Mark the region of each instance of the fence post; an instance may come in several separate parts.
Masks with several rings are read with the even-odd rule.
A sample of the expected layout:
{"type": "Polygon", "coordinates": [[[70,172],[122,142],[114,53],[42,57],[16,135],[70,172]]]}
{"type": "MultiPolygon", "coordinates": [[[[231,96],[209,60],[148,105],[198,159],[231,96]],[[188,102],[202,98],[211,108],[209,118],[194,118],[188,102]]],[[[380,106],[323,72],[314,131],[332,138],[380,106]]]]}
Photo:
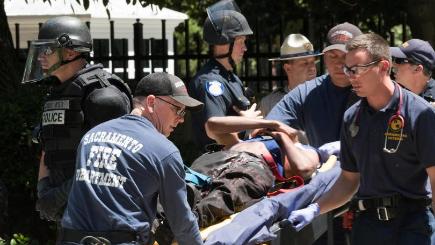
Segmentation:
{"type": "Polygon", "coordinates": [[[175,75],[179,76],[180,74],[179,75],[178,62],[178,51],[177,42],[177,38],[174,32],[173,37],[173,48],[174,60],[173,58],[174,62],[174,75],[175,75]]]}
{"type": "Polygon", "coordinates": [[[139,19],[136,19],[136,23],[133,24],[134,28],[134,51],[135,71],[135,80],[138,81],[143,75],[142,59],[143,53],[143,47],[142,42],[143,44],[143,26],[139,19]]]}
{"type": "Polygon", "coordinates": [[[15,48],[16,52],[18,52],[20,48],[20,36],[19,31],[20,33],[20,27],[19,23],[15,23],[15,42],[16,40],[15,48]]]}
{"type": "Polygon", "coordinates": [[[128,55],[129,57],[128,50],[128,39],[124,38],[122,40],[123,53],[122,57],[123,56],[122,62],[123,68],[123,78],[126,82],[128,78],[127,68],[128,70],[128,55]]]}
{"type": "MultiPolygon", "coordinates": [[[[110,22],[110,46],[111,56],[112,58],[114,54],[114,38],[115,40],[114,33],[114,22],[112,19],[110,22]]],[[[111,60],[111,73],[114,73],[114,62],[113,57],[111,60]]]]}
{"type": "Polygon", "coordinates": [[[256,48],[256,67],[257,71],[256,75],[257,79],[256,80],[257,85],[256,87],[258,93],[260,90],[260,81],[261,73],[260,56],[259,58],[260,52],[260,48],[259,23],[258,17],[257,16],[255,23],[255,30],[256,48]]]}
{"type": "MultiPolygon", "coordinates": [[[[150,43],[151,51],[150,49],[151,56],[155,56],[154,48],[156,45],[156,43],[155,38],[151,38],[149,39],[150,43]]],[[[154,73],[155,71],[155,66],[157,66],[158,62],[157,63],[156,58],[150,58],[151,62],[150,61],[151,65],[151,73],[154,73]]]]}
{"type": "MultiPolygon", "coordinates": [[[[267,77],[268,83],[268,91],[272,91],[273,87],[273,77],[272,79],[273,73],[272,75],[273,63],[269,61],[268,62],[268,79],[267,77]]],[[[269,35],[268,40],[268,52],[269,54],[272,53],[272,37],[273,36],[269,35]]],[[[262,91],[257,91],[260,92],[262,91]]]]}
{"type": "Polygon", "coordinates": [[[190,70],[189,53],[189,22],[186,18],[185,23],[185,51],[186,69],[186,81],[190,81],[190,70]]]}
{"type": "Polygon", "coordinates": [[[163,41],[162,48],[162,53],[163,57],[162,60],[163,72],[166,72],[167,64],[167,56],[168,52],[166,42],[166,20],[163,19],[161,20],[162,24],[162,43],[163,41]]]}
{"type": "Polygon", "coordinates": [[[194,36],[196,47],[196,53],[198,56],[197,63],[197,67],[196,71],[198,72],[200,70],[202,63],[202,61],[200,57],[201,53],[201,42],[199,34],[198,33],[194,36]]]}

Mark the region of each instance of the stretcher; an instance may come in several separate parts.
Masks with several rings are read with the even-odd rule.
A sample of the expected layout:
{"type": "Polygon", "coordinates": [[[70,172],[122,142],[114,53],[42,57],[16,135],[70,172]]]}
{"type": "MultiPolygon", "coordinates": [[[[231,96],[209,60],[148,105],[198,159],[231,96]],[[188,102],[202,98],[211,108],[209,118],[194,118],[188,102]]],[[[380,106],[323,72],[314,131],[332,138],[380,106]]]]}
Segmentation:
{"type": "Polygon", "coordinates": [[[210,245],[259,244],[279,245],[284,244],[288,245],[295,244],[310,244],[321,236],[327,229],[328,223],[331,220],[328,214],[322,215],[316,218],[312,223],[299,232],[294,231],[286,218],[288,217],[291,211],[302,208],[316,200],[325,192],[331,188],[341,171],[336,156],[331,156],[322,166],[309,183],[293,191],[281,194],[277,196],[266,198],[243,211],[231,216],[217,224],[208,227],[201,230],[201,235],[206,245],[210,245]]]}
{"type": "MultiPolygon", "coordinates": [[[[204,229],[201,233],[207,244],[262,244],[266,242],[277,245],[282,241],[286,244],[297,244],[295,243],[290,243],[290,240],[296,240],[305,237],[309,239],[316,239],[326,231],[328,219],[327,215],[320,216],[310,225],[300,232],[292,231],[291,227],[286,219],[289,215],[291,211],[305,207],[310,203],[316,200],[325,192],[331,188],[341,171],[336,157],[332,156],[319,170],[317,175],[306,185],[293,191],[269,198],[264,199],[258,203],[220,223],[204,229]]],[[[308,244],[306,242],[298,244],[308,244]]]]}

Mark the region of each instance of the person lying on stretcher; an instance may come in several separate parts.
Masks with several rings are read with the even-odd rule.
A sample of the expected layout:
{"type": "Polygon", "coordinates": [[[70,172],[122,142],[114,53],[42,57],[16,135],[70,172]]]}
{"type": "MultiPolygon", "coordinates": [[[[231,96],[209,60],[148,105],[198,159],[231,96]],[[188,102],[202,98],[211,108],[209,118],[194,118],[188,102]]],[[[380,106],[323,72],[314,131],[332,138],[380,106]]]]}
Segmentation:
{"type": "MultiPolygon", "coordinates": [[[[315,148],[297,143],[296,130],[280,122],[262,119],[239,117],[233,116],[225,117],[211,117],[205,125],[207,135],[218,143],[224,146],[222,151],[204,154],[193,162],[191,168],[196,171],[211,177],[211,184],[200,189],[188,183],[188,192],[193,211],[197,215],[200,228],[204,228],[217,223],[235,213],[244,210],[264,197],[279,182],[290,182],[295,187],[302,185],[299,181],[293,182],[295,176],[299,176],[306,180],[310,178],[320,165],[319,155],[315,148]],[[262,129],[257,131],[268,136],[258,136],[248,140],[241,141],[236,133],[249,129],[262,129]]],[[[157,239],[159,234],[155,234],[157,239]]],[[[159,242],[160,245],[165,243],[159,242]]]]}
{"type": "Polygon", "coordinates": [[[192,209],[197,213],[200,227],[207,227],[236,212],[243,210],[265,196],[275,183],[282,182],[293,176],[300,176],[305,179],[309,179],[319,165],[319,157],[314,148],[297,144],[296,130],[280,122],[261,119],[232,116],[226,117],[211,117],[205,125],[207,135],[219,144],[224,145],[224,150],[218,152],[205,154],[198,158],[192,165],[192,169],[212,177],[212,183],[207,190],[202,190],[201,196],[192,209]],[[237,133],[249,129],[261,129],[260,133],[266,133],[269,137],[257,137],[243,141],[238,138],[237,133]]]}
{"type": "Polygon", "coordinates": [[[219,144],[224,146],[224,150],[243,152],[248,152],[262,158],[267,162],[271,156],[278,166],[280,175],[288,177],[297,175],[307,179],[315,172],[319,164],[319,158],[315,149],[309,146],[305,147],[298,143],[297,134],[296,130],[278,121],[234,116],[229,116],[225,117],[211,117],[205,126],[208,137],[212,138],[219,144]],[[251,129],[261,129],[256,131],[258,135],[267,135],[272,137],[263,137],[259,136],[248,140],[241,140],[238,136],[238,132],[251,129]]]}

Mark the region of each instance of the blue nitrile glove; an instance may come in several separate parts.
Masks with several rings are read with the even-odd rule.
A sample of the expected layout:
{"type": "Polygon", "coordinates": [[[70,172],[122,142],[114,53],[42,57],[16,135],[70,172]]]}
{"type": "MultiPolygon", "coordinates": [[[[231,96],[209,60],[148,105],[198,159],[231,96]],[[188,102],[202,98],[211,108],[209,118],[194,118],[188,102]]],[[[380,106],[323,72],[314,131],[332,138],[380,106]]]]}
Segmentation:
{"type": "Polygon", "coordinates": [[[321,162],[323,163],[327,161],[331,155],[335,155],[338,156],[340,152],[340,141],[333,141],[335,142],[330,142],[322,145],[322,146],[319,147],[317,151],[319,155],[320,161],[321,162]]]}
{"type": "Polygon", "coordinates": [[[293,228],[297,231],[299,231],[308,224],[312,222],[314,218],[318,216],[320,213],[320,208],[318,204],[319,203],[312,203],[306,208],[298,210],[292,211],[288,219],[292,224],[293,228]]]}

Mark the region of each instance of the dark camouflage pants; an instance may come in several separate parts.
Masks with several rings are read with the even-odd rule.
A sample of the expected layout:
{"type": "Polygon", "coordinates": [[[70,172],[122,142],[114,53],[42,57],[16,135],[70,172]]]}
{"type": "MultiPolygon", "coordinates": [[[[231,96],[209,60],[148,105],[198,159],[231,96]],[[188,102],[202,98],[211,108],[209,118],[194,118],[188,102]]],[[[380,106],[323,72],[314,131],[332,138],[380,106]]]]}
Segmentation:
{"type": "Polygon", "coordinates": [[[262,158],[250,153],[245,152],[227,151],[222,151],[209,154],[205,154],[198,158],[192,165],[192,169],[206,174],[212,178],[212,184],[210,188],[201,191],[201,199],[195,204],[193,210],[197,213],[199,220],[199,227],[206,227],[219,222],[230,215],[243,210],[250,206],[266,195],[268,191],[273,185],[274,181],[274,177],[267,165],[262,158]]]}

